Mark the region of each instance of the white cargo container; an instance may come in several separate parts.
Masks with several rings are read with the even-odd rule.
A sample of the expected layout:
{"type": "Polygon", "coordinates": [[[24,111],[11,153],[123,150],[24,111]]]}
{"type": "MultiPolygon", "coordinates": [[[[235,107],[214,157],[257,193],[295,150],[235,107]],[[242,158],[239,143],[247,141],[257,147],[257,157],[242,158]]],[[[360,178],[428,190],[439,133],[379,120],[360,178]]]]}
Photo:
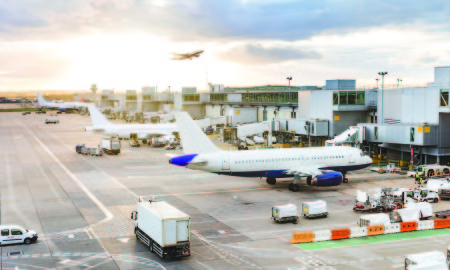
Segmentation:
{"type": "Polygon", "coordinates": [[[364,215],[360,216],[360,220],[358,225],[361,227],[367,226],[386,225],[390,225],[390,218],[388,214],[380,213],[378,214],[374,214],[364,215]]]}
{"type": "Polygon", "coordinates": [[[414,221],[419,222],[421,213],[420,209],[414,208],[405,208],[403,209],[394,210],[394,211],[390,213],[390,217],[391,223],[395,223],[406,222],[414,221]]]}
{"type": "Polygon", "coordinates": [[[190,256],[190,217],[164,201],[153,202],[147,201],[139,202],[137,212],[132,213],[131,218],[135,220],[135,233],[137,238],[149,247],[150,251],[154,252],[163,258],[170,258],[190,256]]]}
{"type": "Polygon", "coordinates": [[[121,146],[121,142],[117,140],[113,139],[102,139],[100,147],[106,154],[116,154],[120,153],[121,146]]]}
{"type": "Polygon", "coordinates": [[[446,270],[448,269],[445,255],[441,252],[437,251],[432,251],[430,252],[415,254],[407,255],[405,259],[405,269],[436,270],[446,270]]]}

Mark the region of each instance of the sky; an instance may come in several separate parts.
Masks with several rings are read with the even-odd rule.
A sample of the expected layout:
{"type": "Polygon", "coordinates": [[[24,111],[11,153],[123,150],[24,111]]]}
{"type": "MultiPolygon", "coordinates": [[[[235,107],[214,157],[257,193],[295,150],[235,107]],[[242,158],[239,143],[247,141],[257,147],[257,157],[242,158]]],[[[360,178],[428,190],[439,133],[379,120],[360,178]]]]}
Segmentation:
{"type": "Polygon", "coordinates": [[[373,87],[379,71],[388,71],[385,84],[395,84],[400,77],[404,86],[423,85],[434,80],[434,67],[450,65],[450,1],[444,0],[414,1],[396,0],[228,0],[44,0],[1,0],[0,5],[0,91],[37,90],[88,90],[91,84],[96,83],[99,89],[127,90],[132,89],[140,90],[142,86],[157,86],[158,92],[166,89],[179,90],[183,86],[195,86],[200,90],[207,89],[207,83],[241,86],[287,84],[286,76],[292,77],[291,85],[324,85],[326,79],[357,79],[357,87],[373,87]],[[183,61],[171,60],[173,53],[184,53],[204,49],[204,54],[198,59],[183,61]]]}

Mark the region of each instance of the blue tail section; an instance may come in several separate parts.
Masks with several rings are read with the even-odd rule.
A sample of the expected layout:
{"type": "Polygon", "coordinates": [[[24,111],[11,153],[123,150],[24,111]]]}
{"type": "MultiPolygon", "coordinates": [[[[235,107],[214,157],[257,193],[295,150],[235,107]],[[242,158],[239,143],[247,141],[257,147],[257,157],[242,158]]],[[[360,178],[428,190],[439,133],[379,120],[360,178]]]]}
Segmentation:
{"type": "Polygon", "coordinates": [[[174,165],[181,166],[186,166],[199,154],[189,154],[187,155],[179,156],[171,158],[169,161],[169,163],[174,165]]]}

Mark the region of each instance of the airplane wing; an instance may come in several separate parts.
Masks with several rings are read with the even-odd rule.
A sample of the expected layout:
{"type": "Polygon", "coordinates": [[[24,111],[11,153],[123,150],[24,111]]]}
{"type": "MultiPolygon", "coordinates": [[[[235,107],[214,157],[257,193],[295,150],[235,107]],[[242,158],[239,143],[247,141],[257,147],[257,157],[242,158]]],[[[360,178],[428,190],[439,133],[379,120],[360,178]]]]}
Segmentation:
{"type": "Polygon", "coordinates": [[[286,174],[296,175],[301,176],[312,176],[312,178],[317,177],[315,176],[320,175],[324,173],[319,169],[325,165],[321,164],[315,164],[313,165],[305,165],[297,166],[287,170],[285,173],[286,174]]]}

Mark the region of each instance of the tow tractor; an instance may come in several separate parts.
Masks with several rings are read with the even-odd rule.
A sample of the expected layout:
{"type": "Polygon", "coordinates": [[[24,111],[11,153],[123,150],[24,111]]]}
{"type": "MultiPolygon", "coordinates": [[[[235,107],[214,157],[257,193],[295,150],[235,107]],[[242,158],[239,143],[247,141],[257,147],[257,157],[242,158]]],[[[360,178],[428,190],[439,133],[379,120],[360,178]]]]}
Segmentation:
{"type": "Polygon", "coordinates": [[[395,204],[394,195],[391,188],[386,188],[382,189],[377,189],[370,192],[371,194],[367,192],[362,191],[358,191],[357,195],[357,199],[353,210],[357,212],[389,212],[399,208],[399,206],[396,202],[395,204]]]}

